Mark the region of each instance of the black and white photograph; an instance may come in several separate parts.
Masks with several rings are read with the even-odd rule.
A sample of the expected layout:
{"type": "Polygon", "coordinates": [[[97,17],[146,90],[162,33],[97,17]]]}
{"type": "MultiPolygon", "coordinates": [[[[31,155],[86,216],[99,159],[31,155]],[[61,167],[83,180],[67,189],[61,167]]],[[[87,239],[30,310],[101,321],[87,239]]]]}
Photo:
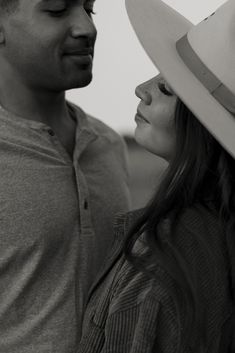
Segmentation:
{"type": "Polygon", "coordinates": [[[235,353],[235,0],[0,0],[0,353],[235,353]]]}

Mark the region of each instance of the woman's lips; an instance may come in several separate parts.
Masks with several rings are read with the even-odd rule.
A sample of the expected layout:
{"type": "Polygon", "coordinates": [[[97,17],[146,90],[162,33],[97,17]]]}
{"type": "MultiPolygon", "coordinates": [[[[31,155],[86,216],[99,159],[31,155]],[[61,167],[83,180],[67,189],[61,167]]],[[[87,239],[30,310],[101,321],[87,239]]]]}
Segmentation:
{"type": "Polygon", "coordinates": [[[138,109],[137,112],[137,113],[135,117],[135,120],[138,121],[144,122],[149,124],[149,122],[138,109]]]}

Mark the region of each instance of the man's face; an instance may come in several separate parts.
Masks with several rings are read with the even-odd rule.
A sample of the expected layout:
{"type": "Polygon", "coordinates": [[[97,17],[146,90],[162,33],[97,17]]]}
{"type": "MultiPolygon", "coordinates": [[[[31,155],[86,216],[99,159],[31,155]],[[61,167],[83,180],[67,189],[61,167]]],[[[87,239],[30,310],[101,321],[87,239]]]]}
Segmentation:
{"type": "Polygon", "coordinates": [[[94,46],[96,38],[96,30],[92,18],[92,13],[94,0],[20,0],[20,5],[18,10],[14,13],[2,16],[1,20],[6,42],[0,46],[0,54],[5,62],[9,72],[13,79],[21,80],[25,85],[33,89],[55,91],[59,92],[73,88],[83,87],[90,83],[92,76],[92,66],[94,46]]]}

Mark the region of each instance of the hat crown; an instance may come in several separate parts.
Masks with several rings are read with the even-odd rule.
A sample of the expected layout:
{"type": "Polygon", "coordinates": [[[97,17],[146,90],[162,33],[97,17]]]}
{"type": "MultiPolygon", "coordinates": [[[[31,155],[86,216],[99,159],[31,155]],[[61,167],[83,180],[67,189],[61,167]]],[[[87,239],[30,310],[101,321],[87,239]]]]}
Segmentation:
{"type": "Polygon", "coordinates": [[[220,7],[208,17],[196,26],[192,27],[188,33],[188,39],[191,46],[201,60],[216,77],[229,89],[235,94],[235,0],[230,0],[220,7]]]}

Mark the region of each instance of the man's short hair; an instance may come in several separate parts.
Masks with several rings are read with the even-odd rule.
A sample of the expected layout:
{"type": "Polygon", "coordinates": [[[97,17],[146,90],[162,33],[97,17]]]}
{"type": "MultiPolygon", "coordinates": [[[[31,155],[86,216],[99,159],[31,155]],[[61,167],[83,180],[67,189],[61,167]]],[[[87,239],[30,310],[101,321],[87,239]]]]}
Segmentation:
{"type": "Polygon", "coordinates": [[[17,10],[19,4],[19,0],[0,0],[0,12],[4,14],[4,13],[8,14],[12,13],[17,10]]]}

